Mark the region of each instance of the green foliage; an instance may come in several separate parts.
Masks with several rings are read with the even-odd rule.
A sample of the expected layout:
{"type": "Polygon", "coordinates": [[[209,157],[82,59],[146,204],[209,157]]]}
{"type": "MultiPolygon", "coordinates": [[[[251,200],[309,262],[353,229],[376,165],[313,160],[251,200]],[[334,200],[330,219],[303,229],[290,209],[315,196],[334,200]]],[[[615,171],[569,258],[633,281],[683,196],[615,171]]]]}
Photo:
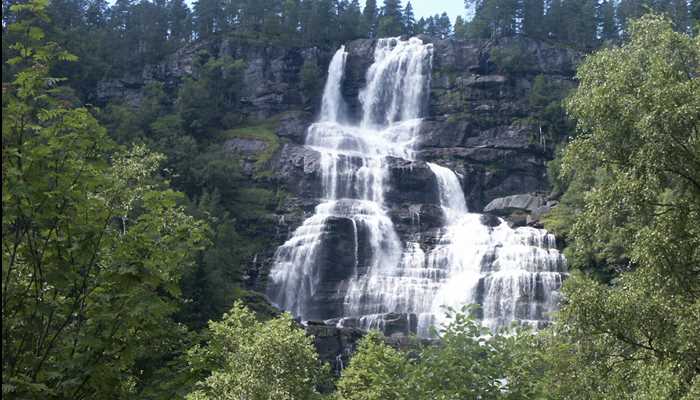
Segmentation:
{"type": "Polygon", "coordinates": [[[322,89],[321,72],[316,62],[311,59],[306,59],[303,64],[299,74],[299,78],[303,94],[305,95],[308,101],[318,95],[322,89]]]}
{"type": "Polygon", "coordinates": [[[26,17],[10,28],[25,30],[25,39],[12,47],[18,55],[9,61],[18,68],[13,82],[3,89],[3,273],[2,277],[3,343],[3,395],[20,398],[84,398],[96,393],[108,398],[122,398],[138,395],[166,359],[179,351],[187,331],[170,318],[178,307],[180,277],[193,263],[192,256],[204,242],[205,224],[187,215],[179,204],[183,196],[169,189],[157,176],[162,157],[139,145],[123,151],[107,138],[105,131],[85,108],[76,108],[57,97],[59,79],[50,77],[49,70],[54,62],[75,59],[52,43],[45,43],[37,20],[44,20],[45,1],[33,1],[13,7],[13,11],[26,13],[26,17]]]}
{"type": "Polygon", "coordinates": [[[419,398],[445,399],[462,398],[477,398],[490,399],[497,398],[502,386],[500,380],[503,376],[499,366],[495,363],[499,358],[495,343],[484,336],[487,331],[472,317],[475,310],[464,307],[459,314],[448,309],[450,321],[440,335],[440,343],[434,346],[426,346],[421,352],[419,357],[420,361],[414,374],[415,385],[414,389],[419,398]]]}
{"type": "Polygon", "coordinates": [[[215,131],[221,127],[230,128],[240,121],[240,117],[236,112],[242,87],[243,71],[245,66],[243,60],[233,60],[229,55],[215,58],[206,53],[199,53],[195,72],[193,77],[188,77],[180,89],[177,105],[185,127],[196,138],[210,138],[214,136],[215,131]]]}
{"type": "Polygon", "coordinates": [[[569,185],[566,196],[575,191],[568,203],[575,222],[567,236],[572,247],[569,253],[574,265],[590,264],[587,260],[601,260],[617,273],[608,285],[600,283],[583,274],[576,274],[565,283],[565,300],[556,329],[560,356],[551,367],[553,381],[568,378],[567,384],[554,384],[553,393],[560,398],[680,399],[691,395],[700,366],[700,317],[700,269],[700,184],[700,131],[700,82],[697,78],[700,64],[700,40],[674,31],[670,20],[651,15],[629,24],[630,41],[619,47],[603,50],[588,58],[579,69],[580,86],[567,102],[568,111],[577,121],[579,135],[565,150],[561,173],[569,185]]]}
{"type": "Polygon", "coordinates": [[[507,334],[486,335],[487,331],[473,318],[474,308],[465,306],[461,311],[447,310],[449,322],[438,335],[440,341],[424,344],[407,354],[388,346],[380,334],[371,332],[360,343],[356,352],[338,382],[336,395],[338,399],[459,399],[464,398],[505,399],[542,398],[547,391],[543,386],[543,370],[546,365],[544,346],[541,341],[524,329],[507,334]]]}
{"type": "Polygon", "coordinates": [[[469,14],[473,13],[473,18],[466,24],[465,35],[471,38],[499,38],[519,35],[544,40],[552,41],[585,51],[591,51],[606,41],[615,41],[628,34],[629,21],[640,17],[650,11],[664,13],[671,18],[677,31],[687,33],[693,29],[692,12],[696,8],[695,1],[677,0],[654,1],[650,0],[631,0],[609,1],[583,0],[464,0],[469,14]]]}
{"type": "MultiPolygon", "coordinates": [[[[669,22],[650,16],[632,27],[632,41],[623,47],[601,51],[582,65],[579,71],[581,85],[567,106],[577,121],[581,134],[568,148],[564,158],[564,175],[571,177],[600,175],[599,182],[586,196],[586,209],[574,228],[575,234],[581,238],[577,253],[596,252],[616,252],[608,244],[620,243],[630,257],[636,242],[654,233],[648,229],[660,228],[672,230],[685,225],[688,218],[694,217],[697,210],[693,203],[699,193],[697,131],[699,114],[698,81],[692,75],[697,72],[698,59],[697,40],[672,32],[669,22]]],[[[696,234],[689,226],[687,239],[692,241],[696,234]]]]}
{"type": "Polygon", "coordinates": [[[402,12],[400,0],[384,0],[384,4],[381,11],[378,24],[378,37],[390,37],[402,35],[404,29],[402,12]]]}
{"type": "Polygon", "coordinates": [[[563,109],[562,102],[571,89],[567,83],[549,78],[543,75],[539,75],[535,77],[528,99],[529,106],[532,111],[532,118],[536,124],[538,129],[536,141],[544,148],[553,144],[560,143],[564,137],[574,130],[571,122],[563,109]]]}
{"type": "Polygon", "coordinates": [[[205,399],[249,399],[253,400],[296,399],[302,400],[320,398],[314,386],[321,383],[328,371],[319,361],[313,345],[313,339],[297,326],[288,313],[263,323],[257,320],[255,314],[237,302],[221,321],[209,323],[210,338],[206,346],[196,346],[190,350],[189,356],[192,367],[198,371],[202,371],[206,376],[196,384],[196,389],[185,398],[194,400],[205,399]]]}
{"type": "Polygon", "coordinates": [[[341,378],[338,382],[336,395],[338,399],[347,400],[400,400],[409,398],[411,380],[410,382],[411,363],[405,354],[387,345],[384,341],[384,337],[376,331],[372,331],[361,340],[349,365],[343,372],[341,378]]]}

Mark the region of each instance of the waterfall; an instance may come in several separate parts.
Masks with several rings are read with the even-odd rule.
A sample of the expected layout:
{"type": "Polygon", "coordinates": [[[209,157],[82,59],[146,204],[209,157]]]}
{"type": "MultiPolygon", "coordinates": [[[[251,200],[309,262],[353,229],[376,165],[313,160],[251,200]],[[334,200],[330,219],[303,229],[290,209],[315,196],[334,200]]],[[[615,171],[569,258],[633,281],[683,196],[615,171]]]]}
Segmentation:
{"type": "MultiPolygon", "coordinates": [[[[341,89],[347,55],[342,46],[335,54],[330,64],[319,121],[309,126],[305,144],[320,153],[320,160],[323,201],[316,207],[314,215],[306,220],[276,252],[274,265],[270,275],[270,298],[279,306],[304,319],[325,317],[313,300],[320,285],[321,275],[319,260],[333,235],[331,224],[350,221],[355,236],[350,245],[355,251],[352,276],[376,276],[399,264],[402,253],[402,245],[384,206],[386,171],[385,159],[389,156],[412,159],[422,105],[427,94],[432,46],[415,38],[405,41],[394,38],[378,40],[375,52],[375,62],[368,73],[368,84],[360,96],[365,116],[362,123],[354,125],[346,122],[341,89]],[[368,118],[367,114],[374,114],[378,118],[368,118]],[[378,117],[392,114],[391,118],[378,117]],[[363,242],[360,250],[360,235],[363,242]]],[[[379,307],[383,299],[352,301],[351,297],[339,299],[351,313],[379,307]]],[[[362,285],[351,278],[350,287],[362,285]]]]}
{"type": "MultiPolygon", "coordinates": [[[[481,215],[467,212],[465,199],[458,177],[449,169],[435,164],[427,163],[438,180],[441,206],[447,222],[439,244],[430,253],[428,263],[444,269],[444,280],[432,299],[431,314],[435,316],[433,323],[444,323],[443,306],[458,308],[465,304],[475,303],[483,306],[480,311],[482,323],[493,330],[514,322],[540,328],[548,319],[548,314],[557,309],[557,293],[566,275],[566,261],[557,249],[555,237],[545,230],[528,227],[511,228],[501,219],[496,227],[489,227],[481,223],[481,215]]],[[[419,333],[424,333],[430,327],[418,325],[419,333]]]]}
{"type": "Polygon", "coordinates": [[[340,89],[344,75],[347,53],[343,45],[341,47],[334,55],[329,65],[328,76],[324,89],[322,99],[322,105],[320,117],[320,121],[338,121],[344,117],[345,105],[340,89]]]}
{"type": "Polygon", "coordinates": [[[380,329],[398,321],[410,331],[427,336],[431,326],[443,323],[443,306],[457,307],[471,303],[482,304],[482,323],[494,329],[516,321],[537,326],[547,320],[547,313],[557,308],[556,293],[565,274],[565,262],[555,247],[553,236],[545,231],[532,228],[512,229],[503,221],[496,227],[483,226],[479,214],[469,213],[459,178],[452,170],[433,163],[427,163],[437,182],[437,194],[446,221],[433,244],[429,246],[417,239],[402,239],[395,229],[385,199],[388,182],[388,157],[412,161],[429,89],[433,47],[419,39],[377,39],[372,63],[366,74],[366,86],[358,93],[362,114],[355,123],[349,121],[341,90],[348,55],[343,46],[336,52],[330,63],[318,120],[307,129],[306,145],[319,153],[322,200],[313,213],[276,252],[269,279],[268,294],[276,305],[303,319],[335,319],[340,324],[380,329]]]}

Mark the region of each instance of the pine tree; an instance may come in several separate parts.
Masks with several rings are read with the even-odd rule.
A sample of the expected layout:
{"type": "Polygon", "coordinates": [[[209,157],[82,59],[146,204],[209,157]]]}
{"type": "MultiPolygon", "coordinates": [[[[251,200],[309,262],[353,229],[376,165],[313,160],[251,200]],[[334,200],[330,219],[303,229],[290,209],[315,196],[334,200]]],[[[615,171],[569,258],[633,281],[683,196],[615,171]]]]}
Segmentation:
{"type": "Polygon", "coordinates": [[[696,35],[700,34],[700,0],[691,0],[689,12],[690,12],[690,23],[693,34],[696,35]]]}
{"type": "Polygon", "coordinates": [[[207,39],[213,35],[218,29],[215,22],[220,18],[222,9],[219,0],[199,0],[194,3],[194,8],[193,17],[195,24],[195,31],[199,39],[207,39]]]}
{"type": "Polygon", "coordinates": [[[118,31],[123,33],[126,32],[128,27],[133,4],[132,0],[116,0],[113,6],[109,10],[109,18],[110,28],[113,30],[118,31]]]}
{"type": "Polygon", "coordinates": [[[618,31],[615,20],[615,6],[613,0],[606,0],[600,4],[598,15],[600,36],[602,40],[613,40],[618,38],[618,31]]]}
{"type": "Polygon", "coordinates": [[[617,15],[620,22],[620,28],[624,35],[627,35],[629,21],[640,17],[644,14],[645,8],[648,5],[646,0],[620,0],[617,7],[617,15]]]}
{"type": "Polygon", "coordinates": [[[469,9],[474,8],[474,17],[469,25],[468,31],[468,35],[472,37],[495,38],[495,37],[512,36],[517,32],[517,19],[519,0],[465,0],[465,6],[469,9]]]}
{"type": "Polygon", "coordinates": [[[593,49],[597,43],[597,0],[565,0],[563,3],[563,20],[566,25],[564,41],[583,49],[593,49]]]}
{"type": "Polygon", "coordinates": [[[284,0],[282,12],[282,29],[284,37],[288,41],[292,41],[297,36],[300,25],[301,7],[299,0],[284,0]]]}
{"type": "Polygon", "coordinates": [[[464,20],[461,15],[458,15],[455,20],[453,29],[454,31],[454,37],[460,39],[462,39],[466,37],[466,25],[464,20]]]}
{"type": "Polygon", "coordinates": [[[171,40],[177,44],[188,41],[191,37],[192,31],[190,11],[184,0],[171,0],[169,6],[169,27],[171,40]]]}
{"type": "Polygon", "coordinates": [[[362,29],[362,15],[358,0],[353,0],[348,3],[347,0],[344,0],[339,3],[338,13],[339,11],[340,31],[341,31],[340,38],[341,43],[354,39],[359,38],[363,36],[362,29]]]}
{"type": "Polygon", "coordinates": [[[107,20],[108,4],[106,0],[90,0],[88,4],[85,14],[85,20],[88,26],[92,28],[98,28],[103,29],[105,26],[107,20]]]}
{"type": "Polygon", "coordinates": [[[313,21],[313,26],[317,27],[314,31],[317,36],[313,42],[326,45],[337,42],[340,34],[339,29],[338,30],[339,24],[336,5],[334,0],[317,0],[315,3],[314,12],[312,17],[313,21]]]}
{"type": "Polygon", "coordinates": [[[378,35],[384,37],[401,35],[403,31],[403,20],[400,0],[384,0],[384,5],[382,8],[381,14],[379,18],[378,35]]]}
{"type": "Polygon", "coordinates": [[[403,34],[411,36],[416,34],[415,29],[415,25],[416,23],[412,5],[410,1],[408,1],[404,9],[403,14],[403,34]]]}
{"type": "Polygon", "coordinates": [[[363,10],[363,30],[367,37],[371,38],[376,36],[377,32],[377,26],[379,13],[378,10],[376,0],[366,0],[364,9],[363,10]]]}
{"type": "Polygon", "coordinates": [[[669,15],[674,24],[675,29],[680,32],[688,32],[689,24],[689,13],[687,0],[669,0],[664,11],[669,15]]]}
{"type": "Polygon", "coordinates": [[[258,2],[262,5],[260,8],[261,15],[260,16],[260,21],[261,31],[264,38],[268,38],[272,40],[279,40],[283,32],[283,20],[282,16],[283,6],[281,0],[266,0],[258,2]]]}
{"type": "Polygon", "coordinates": [[[545,22],[547,37],[557,40],[564,40],[566,35],[565,28],[565,24],[563,20],[563,7],[562,0],[550,0],[545,17],[545,22]]]}
{"type": "Polygon", "coordinates": [[[437,15],[426,18],[425,31],[424,33],[429,36],[439,36],[439,31],[437,22],[439,19],[439,15],[435,14],[437,15]]]}
{"type": "Polygon", "coordinates": [[[544,26],[544,0],[523,0],[522,5],[522,33],[529,37],[536,38],[540,38],[543,36],[544,26]]]}
{"type": "Polygon", "coordinates": [[[452,26],[449,17],[445,11],[440,16],[438,22],[438,27],[439,35],[443,38],[448,38],[452,33],[452,26]]]}
{"type": "Polygon", "coordinates": [[[419,34],[424,34],[426,30],[427,22],[422,16],[415,24],[414,27],[414,34],[418,35],[419,34]]]}

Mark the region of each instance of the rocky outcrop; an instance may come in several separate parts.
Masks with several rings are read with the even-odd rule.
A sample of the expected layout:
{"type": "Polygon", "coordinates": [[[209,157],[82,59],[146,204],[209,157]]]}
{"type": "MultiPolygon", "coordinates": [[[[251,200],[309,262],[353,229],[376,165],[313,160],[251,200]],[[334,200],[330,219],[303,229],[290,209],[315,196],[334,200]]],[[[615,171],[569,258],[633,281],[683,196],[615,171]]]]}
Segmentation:
{"type": "Polygon", "coordinates": [[[541,227],[541,218],[548,213],[559,203],[554,200],[550,200],[540,193],[531,193],[529,194],[520,194],[494,199],[484,208],[484,212],[494,216],[498,216],[506,218],[510,224],[516,226],[529,225],[537,227],[541,227]]]}
{"type": "Polygon", "coordinates": [[[409,161],[402,159],[392,157],[387,159],[389,172],[387,186],[385,194],[385,201],[391,205],[414,204],[439,204],[439,194],[437,191],[437,182],[435,176],[424,161],[409,161]]]}
{"type": "Polygon", "coordinates": [[[508,215],[515,211],[524,211],[530,213],[545,204],[545,199],[541,196],[534,194],[519,194],[501,198],[497,198],[493,200],[484,208],[484,212],[504,216],[508,215]]]}
{"type": "Polygon", "coordinates": [[[321,183],[320,156],[318,152],[306,146],[287,143],[282,148],[277,155],[274,161],[273,170],[275,173],[275,179],[289,192],[293,194],[302,201],[303,207],[306,211],[312,211],[321,196],[321,183]]]}
{"type": "MultiPolygon", "coordinates": [[[[480,211],[493,199],[520,193],[548,190],[546,162],[553,157],[553,143],[543,141],[539,129],[532,121],[533,110],[527,99],[536,76],[541,75],[565,88],[574,86],[573,73],[582,55],[572,50],[525,38],[508,38],[497,41],[421,38],[434,44],[431,90],[427,105],[427,117],[421,128],[418,159],[436,162],[449,167],[463,176],[463,184],[470,211],[480,211]]],[[[279,120],[276,132],[281,141],[303,145],[306,127],[311,123],[320,98],[305,98],[300,86],[300,71],[305,62],[316,63],[323,76],[332,53],[315,48],[286,48],[224,40],[220,43],[197,43],[181,49],[160,64],[147,67],[140,75],[101,81],[97,93],[97,103],[102,104],[109,99],[120,98],[136,105],[140,103],[143,87],[152,82],[161,82],[173,93],[183,78],[193,73],[193,65],[198,54],[205,51],[211,54],[226,55],[245,61],[244,84],[239,108],[252,119],[264,119],[275,115],[279,120]]],[[[352,118],[358,115],[360,108],[358,93],[365,84],[365,73],[372,62],[376,40],[361,39],[345,44],[348,54],[342,92],[352,118]]],[[[317,197],[310,185],[299,186],[298,175],[292,173],[292,182],[287,182],[289,154],[283,150],[275,172],[283,185],[296,187],[291,192],[302,193],[304,198],[317,197]]],[[[403,178],[418,180],[404,173],[403,178]]]]}

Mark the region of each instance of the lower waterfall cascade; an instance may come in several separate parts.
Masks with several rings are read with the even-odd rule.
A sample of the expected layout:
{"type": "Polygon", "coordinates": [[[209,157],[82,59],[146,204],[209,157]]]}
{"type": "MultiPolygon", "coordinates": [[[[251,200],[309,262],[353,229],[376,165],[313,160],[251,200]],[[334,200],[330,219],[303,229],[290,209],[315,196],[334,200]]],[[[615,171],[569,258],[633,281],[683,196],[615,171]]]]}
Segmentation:
{"type": "Polygon", "coordinates": [[[314,212],[276,252],[269,278],[268,295],[277,306],[304,320],[328,320],[340,326],[383,329],[388,319],[403,318],[408,331],[426,337],[432,326],[438,327],[445,322],[443,307],[458,307],[472,303],[482,305],[478,316],[484,325],[494,330],[515,323],[540,327],[548,322],[548,314],[557,309],[559,289],[566,274],[566,261],[557,249],[555,237],[545,230],[528,227],[511,228],[502,220],[488,226],[482,223],[482,215],[469,212],[459,177],[451,169],[432,163],[427,163],[435,178],[440,207],[445,221],[433,246],[399,236],[388,212],[386,196],[389,179],[388,159],[393,158],[415,163],[421,123],[429,93],[433,46],[418,39],[385,38],[376,40],[373,63],[366,72],[366,85],[358,95],[362,115],[352,123],[343,99],[342,86],[348,54],[343,46],[334,55],[329,66],[319,117],[307,130],[306,146],[319,153],[322,197],[314,212]],[[348,259],[338,259],[335,249],[351,249],[348,259]]]}

